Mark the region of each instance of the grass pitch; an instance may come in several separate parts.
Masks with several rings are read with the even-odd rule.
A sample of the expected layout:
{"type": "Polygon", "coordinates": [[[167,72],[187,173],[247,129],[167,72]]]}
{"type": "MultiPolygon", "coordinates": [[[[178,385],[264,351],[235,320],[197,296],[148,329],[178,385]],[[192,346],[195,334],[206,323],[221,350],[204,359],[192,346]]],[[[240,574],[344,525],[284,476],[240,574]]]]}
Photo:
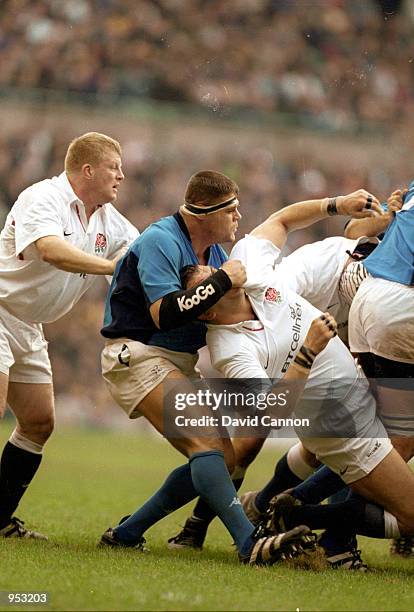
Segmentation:
{"type": "MultiPolygon", "coordinates": [[[[49,442],[42,467],[21,505],[18,514],[31,527],[48,533],[50,542],[0,540],[0,591],[47,591],[51,600],[48,606],[0,606],[0,610],[22,609],[71,610],[355,610],[414,610],[414,561],[396,560],[388,556],[388,542],[360,538],[365,561],[373,568],[371,573],[363,575],[347,571],[316,571],[297,570],[281,565],[265,568],[251,568],[239,565],[228,534],[216,519],[213,523],[203,552],[177,552],[166,549],[166,539],[178,532],[188,513],[189,507],[169,516],[149,531],[146,537],[151,553],[98,549],[96,545],[101,533],[123,515],[132,511],[154,491],[171,468],[180,464],[180,456],[164,442],[135,433],[133,424],[130,434],[80,430],[58,431],[49,442]]],[[[275,456],[273,448],[266,448],[248,473],[244,489],[257,488],[272,472],[275,456]]],[[[0,444],[7,439],[11,428],[9,424],[0,427],[0,444]]]]}

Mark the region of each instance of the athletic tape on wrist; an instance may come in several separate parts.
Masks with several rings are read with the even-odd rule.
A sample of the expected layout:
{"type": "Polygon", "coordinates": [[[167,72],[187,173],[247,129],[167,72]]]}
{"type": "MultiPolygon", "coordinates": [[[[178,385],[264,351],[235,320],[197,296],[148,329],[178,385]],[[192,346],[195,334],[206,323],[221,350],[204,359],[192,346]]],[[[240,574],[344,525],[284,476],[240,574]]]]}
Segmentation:
{"type": "Polygon", "coordinates": [[[337,207],[337,198],[335,197],[333,198],[329,198],[327,208],[327,212],[328,216],[333,216],[338,214],[337,207]]]}

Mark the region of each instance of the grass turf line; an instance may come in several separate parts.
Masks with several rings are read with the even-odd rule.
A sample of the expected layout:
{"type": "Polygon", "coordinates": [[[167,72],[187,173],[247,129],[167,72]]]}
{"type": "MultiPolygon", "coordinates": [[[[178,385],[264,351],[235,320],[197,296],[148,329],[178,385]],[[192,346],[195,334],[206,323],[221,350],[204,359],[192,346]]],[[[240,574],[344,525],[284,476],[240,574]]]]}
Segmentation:
{"type": "MultiPolygon", "coordinates": [[[[149,531],[147,537],[150,553],[146,555],[131,551],[98,549],[96,545],[101,533],[125,514],[131,512],[151,494],[172,468],[180,464],[180,456],[164,442],[140,435],[81,430],[57,431],[48,444],[42,467],[21,504],[18,514],[28,526],[48,534],[51,542],[0,540],[0,591],[49,591],[50,606],[5,606],[1,610],[21,609],[76,610],[297,610],[413,610],[412,580],[414,576],[414,562],[394,559],[388,556],[388,542],[360,538],[364,558],[375,571],[366,575],[343,571],[302,572],[280,564],[269,568],[251,568],[239,565],[228,534],[217,520],[212,524],[204,551],[168,551],[165,540],[179,531],[188,513],[189,507],[169,516],[149,531]]],[[[248,474],[243,490],[259,487],[273,471],[275,450],[266,447],[248,474]]],[[[11,430],[10,423],[0,426],[0,443],[5,442],[11,430]]]]}

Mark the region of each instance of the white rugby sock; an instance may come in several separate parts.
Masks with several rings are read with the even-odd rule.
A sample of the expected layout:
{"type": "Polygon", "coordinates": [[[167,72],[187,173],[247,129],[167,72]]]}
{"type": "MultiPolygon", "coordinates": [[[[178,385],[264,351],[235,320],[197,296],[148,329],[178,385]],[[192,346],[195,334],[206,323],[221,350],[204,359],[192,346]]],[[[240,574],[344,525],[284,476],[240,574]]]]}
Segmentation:
{"type": "Polygon", "coordinates": [[[29,452],[37,454],[42,454],[44,445],[35,442],[25,437],[19,433],[15,429],[12,433],[8,441],[15,446],[29,452]]]}
{"type": "Polygon", "coordinates": [[[401,536],[396,517],[387,511],[384,510],[384,530],[385,538],[397,538],[401,536]]]}
{"type": "Polygon", "coordinates": [[[309,466],[303,458],[301,452],[302,445],[300,442],[295,445],[289,449],[287,456],[287,461],[289,468],[293,473],[295,475],[302,480],[306,480],[307,477],[314,473],[316,468],[309,466]]]}

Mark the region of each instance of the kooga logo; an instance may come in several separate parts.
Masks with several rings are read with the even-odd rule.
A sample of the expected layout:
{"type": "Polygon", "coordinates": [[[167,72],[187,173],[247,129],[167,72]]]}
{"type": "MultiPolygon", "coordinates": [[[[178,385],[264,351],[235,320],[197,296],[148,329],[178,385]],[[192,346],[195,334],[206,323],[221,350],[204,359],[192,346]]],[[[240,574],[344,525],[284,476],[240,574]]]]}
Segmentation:
{"type": "Polygon", "coordinates": [[[206,299],[210,295],[214,295],[215,291],[214,287],[210,284],[205,287],[201,286],[197,289],[195,293],[191,298],[187,298],[184,296],[177,298],[177,301],[181,312],[188,310],[198,305],[202,301],[206,299]]]}

